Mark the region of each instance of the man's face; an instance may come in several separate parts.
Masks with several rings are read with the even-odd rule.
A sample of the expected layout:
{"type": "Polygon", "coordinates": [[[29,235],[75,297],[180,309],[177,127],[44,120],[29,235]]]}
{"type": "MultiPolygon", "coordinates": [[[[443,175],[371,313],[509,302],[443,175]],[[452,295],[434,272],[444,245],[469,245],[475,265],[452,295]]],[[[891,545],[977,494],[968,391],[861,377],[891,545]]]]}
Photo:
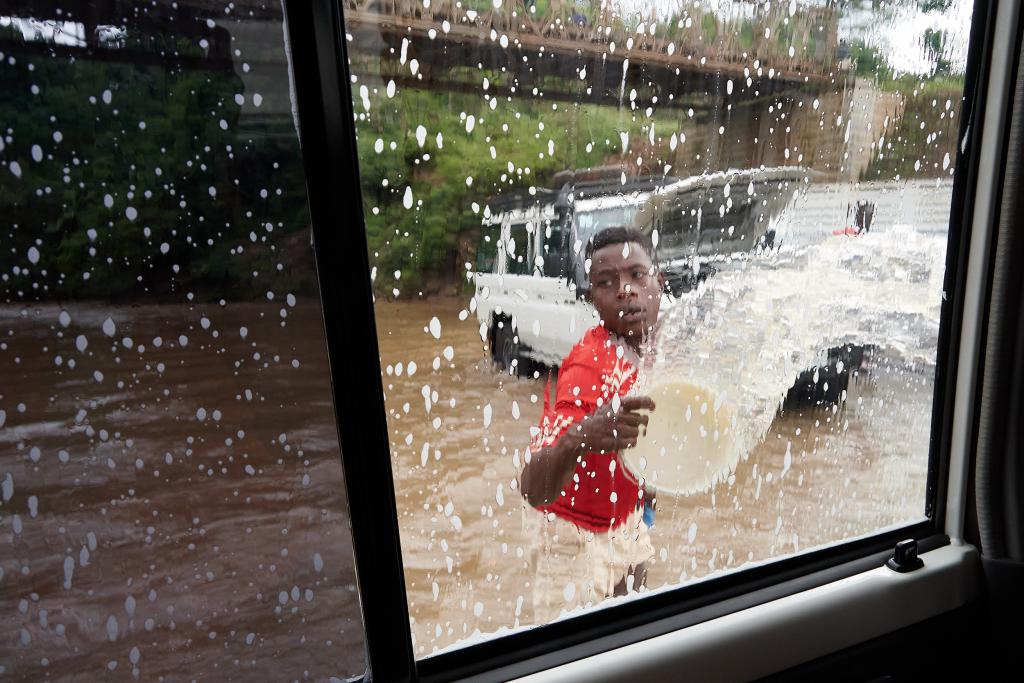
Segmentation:
{"type": "Polygon", "coordinates": [[[663,286],[663,276],[655,271],[651,258],[640,244],[633,243],[620,243],[605,246],[593,252],[590,273],[590,298],[606,328],[637,344],[651,329],[657,320],[663,286]]]}

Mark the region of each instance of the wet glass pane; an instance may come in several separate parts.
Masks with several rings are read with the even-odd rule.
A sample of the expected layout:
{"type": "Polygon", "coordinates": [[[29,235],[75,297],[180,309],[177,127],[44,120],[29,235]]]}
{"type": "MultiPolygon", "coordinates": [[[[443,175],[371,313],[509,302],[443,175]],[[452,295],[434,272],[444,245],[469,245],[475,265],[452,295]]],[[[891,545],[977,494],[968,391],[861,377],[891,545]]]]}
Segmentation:
{"type": "Polygon", "coordinates": [[[44,3],[32,15],[0,15],[0,204],[4,218],[0,268],[0,677],[6,680],[133,680],[342,679],[364,671],[363,639],[299,144],[295,126],[281,5],[276,2],[44,3]]]}
{"type": "Polygon", "coordinates": [[[962,0],[892,2],[500,0],[346,0],[345,14],[367,232],[412,629],[419,657],[605,605],[923,520],[938,333],[971,4],[962,0]]]}

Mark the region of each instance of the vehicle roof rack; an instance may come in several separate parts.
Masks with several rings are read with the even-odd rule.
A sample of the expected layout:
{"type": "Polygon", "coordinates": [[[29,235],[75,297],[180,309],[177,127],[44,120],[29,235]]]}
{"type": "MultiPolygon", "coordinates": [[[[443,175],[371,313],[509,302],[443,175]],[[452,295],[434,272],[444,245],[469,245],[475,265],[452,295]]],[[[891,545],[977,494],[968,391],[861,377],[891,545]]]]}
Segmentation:
{"type": "Polygon", "coordinates": [[[805,168],[797,166],[785,166],[758,168],[736,168],[682,178],[674,176],[646,175],[629,178],[622,184],[621,176],[624,166],[610,165],[576,171],[566,170],[556,173],[552,179],[556,189],[534,188],[533,193],[523,188],[489,197],[486,204],[492,214],[521,210],[540,204],[553,204],[563,208],[567,205],[570,192],[576,200],[612,195],[625,195],[652,191],[665,188],[678,192],[687,192],[696,189],[714,187],[736,182],[783,180],[794,180],[814,173],[805,168]]]}
{"type": "Polygon", "coordinates": [[[519,209],[524,209],[537,204],[553,203],[557,194],[555,190],[543,188],[534,188],[534,195],[525,189],[519,189],[512,192],[495,195],[487,199],[486,204],[492,213],[499,213],[519,209]]]}
{"type": "Polygon", "coordinates": [[[572,190],[576,199],[602,196],[612,194],[630,194],[636,192],[649,192],[659,189],[665,189],[679,193],[695,190],[723,186],[730,183],[755,181],[760,182],[780,180],[797,180],[814,173],[805,168],[797,166],[780,166],[759,168],[737,168],[691,176],[683,178],[670,176],[641,176],[628,180],[624,185],[619,178],[613,181],[595,181],[562,186],[559,199],[563,201],[568,192],[572,190]]]}
{"type": "Polygon", "coordinates": [[[624,185],[619,178],[612,181],[606,180],[579,182],[569,188],[562,188],[572,190],[576,198],[582,198],[612,194],[629,194],[635,192],[647,192],[679,182],[680,178],[669,176],[652,176],[648,175],[627,179],[624,185]]]}

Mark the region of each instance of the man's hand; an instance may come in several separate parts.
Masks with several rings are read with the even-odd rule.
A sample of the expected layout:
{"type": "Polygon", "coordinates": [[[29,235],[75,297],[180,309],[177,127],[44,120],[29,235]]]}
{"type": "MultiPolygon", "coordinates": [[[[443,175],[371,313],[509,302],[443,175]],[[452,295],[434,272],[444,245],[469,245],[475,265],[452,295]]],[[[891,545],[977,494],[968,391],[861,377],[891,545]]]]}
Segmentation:
{"type": "Polygon", "coordinates": [[[543,449],[526,462],[520,478],[521,492],[532,505],[548,504],[555,500],[562,489],[572,477],[578,458],[590,452],[615,452],[635,445],[639,436],[641,425],[646,429],[649,417],[634,411],[641,410],[654,411],[654,401],[648,397],[630,397],[615,401],[587,416],[580,422],[569,427],[554,444],[543,449]]]}
{"type": "Polygon", "coordinates": [[[578,448],[584,452],[613,452],[635,446],[640,434],[641,424],[646,431],[650,416],[635,411],[640,410],[654,411],[655,407],[654,400],[645,396],[623,398],[619,401],[614,401],[588,416],[569,430],[578,448]]]}

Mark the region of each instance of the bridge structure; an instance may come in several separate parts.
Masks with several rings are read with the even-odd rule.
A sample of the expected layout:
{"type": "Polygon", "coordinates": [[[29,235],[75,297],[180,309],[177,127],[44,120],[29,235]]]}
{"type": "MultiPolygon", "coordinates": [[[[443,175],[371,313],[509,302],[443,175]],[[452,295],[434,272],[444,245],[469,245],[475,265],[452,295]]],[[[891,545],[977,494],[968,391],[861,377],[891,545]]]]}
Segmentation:
{"type": "MultiPolygon", "coordinates": [[[[840,159],[846,146],[839,120],[847,126],[856,96],[850,62],[839,58],[838,26],[840,11],[833,7],[780,2],[765,4],[735,0],[714,12],[684,0],[339,0],[344,15],[352,73],[363,83],[464,93],[493,100],[548,102],[676,111],[687,127],[688,153],[671,153],[670,162],[678,172],[749,166],[800,163],[832,176],[857,165],[840,159]]],[[[151,7],[126,0],[99,0],[68,10],[60,0],[26,0],[16,14],[46,22],[80,24],[73,42],[0,36],[0,47],[14,39],[23,53],[67,59],[121,62],[172,69],[235,73],[246,91],[274,93],[257,110],[247,98],[244,114],[256,136],[291,136],[292,105],[275,84],[287,78],[287,61],[274,45],[280,34],[281,5],[263,0],[235,0],[230,17],[216,0],[180,0],[151,7]]]]}
{"type": "MultiPolygon", "coordinates": [[[[843,87],[849,71],[838,58],[838,9],[777,2],[765,7],[738,1],[733,8],[748,9],[730,18],[682,0],[633,4],[647,9],[624,10],[618,0],[337,0],[343,9],[353,70],[360,75],[378,74],[405,86],[478,93],[483,75],[488,75],[493,96],[533,95],[556,101],[613,105],[630,102],[629,95],[635,89],[637,106],[701,108],[707,97],[728,97],[734,107],[790,92],[819,93],[843,87]],[[415,59],[416,73],[408,66],[415,59]]],[[[231,36],[261,22],[280,23],[281,6],[261,0],[236,0],[231,6],[245,21],[237,25],[226,19],[221,3],[210,0],[186,0],[144,8],[128,0],[99,0],[68,11],[59,0],[26,0],[17,14],[42,20],[81,22],[81,41],[22,43],[18,48],[47,55],[215,70],[238,70],[232,55],[231,36]],[[103,42],[104,26],[122,32],[128,39],[103,42]],[[167,34],[167,23],[173,22],[175,35],[167,34]]]]}
{"type": "Polygon", "coordinates": [[[673,107],[714,106],[726,95],[735,107],[793,92],[818,93],[841,88],[849,73],[837,57],[837,10],[828,7],[791,9],[785,4],[730,20],[681,2],[676,13],[622,15],[608,3],[597,0],[342,0],[353,72],[378,75],[403,86],[479,93],[483,74],[489,76],[492,96],[540,96],[550,100],[598,104],[673,107]]]}

